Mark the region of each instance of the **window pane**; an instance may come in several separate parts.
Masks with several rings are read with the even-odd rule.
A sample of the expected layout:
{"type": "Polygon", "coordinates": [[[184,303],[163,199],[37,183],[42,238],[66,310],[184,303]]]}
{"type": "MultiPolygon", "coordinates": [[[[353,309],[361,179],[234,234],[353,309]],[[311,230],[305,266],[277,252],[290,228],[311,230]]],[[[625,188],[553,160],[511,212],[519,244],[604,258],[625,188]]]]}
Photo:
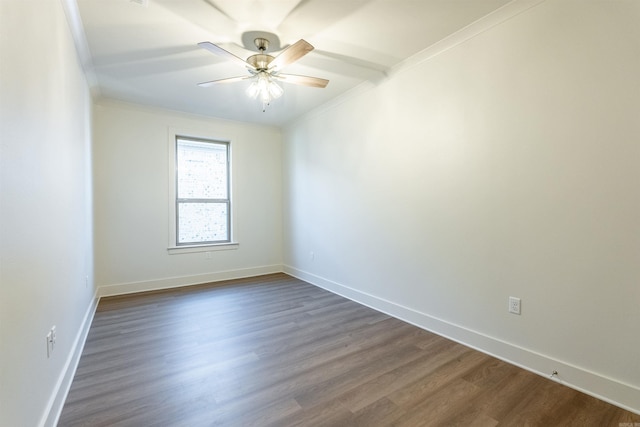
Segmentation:
{"type": "Polygon", "coordinates": [[[228,241],[228,226],[227,203],[178,203],[178,244],[191,243],[200,243],[209,242],[228,241]]]}
{"type": "Polygon", "coordinates": [[[177,144],[177,194],[180,199],[188,198],[195,199],[228,199],[227,191],[228,187],[227,178],[227,145],[214,143],[178,139],[177,144]]]}

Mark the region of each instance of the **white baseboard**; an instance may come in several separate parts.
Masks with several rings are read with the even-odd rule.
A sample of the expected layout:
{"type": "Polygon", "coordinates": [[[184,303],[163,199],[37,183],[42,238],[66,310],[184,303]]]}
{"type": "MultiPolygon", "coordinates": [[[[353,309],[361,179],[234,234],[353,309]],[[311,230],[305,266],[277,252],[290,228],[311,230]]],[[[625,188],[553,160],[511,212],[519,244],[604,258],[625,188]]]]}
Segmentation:
{"type": "Polygon", "coordinates": [[[63,369],[59,377],[39,424],[39,427],[53,427],[57,425],[80,360],[81,356],[99,300],[97,291],[89,304],[82,321],[81,326],[76,336],[63,369]]]}
{"type": "Polygon", "coordinates": [[[552,377],[555,381],[574,389],[640,415],[640,388],[619,381],[582,368],[568,362],[561,361],[526,348],[521,347],[453,323],[429,315],[335,282],[285,264],[283,269],[285,273],[379,311],[497,358],[542,376],[550,378],[553,372],[557,371],[559,375],[552,377]]]}
{"type": "Polygon", "coordinates": [[[275,273],[283,272],[283,267],[280,263],[276,265],[272,265],[225,271],[195,275],[165,278],[153,280],[99,286],[98,291],[99,297],[103,297],[158,290],[168,289],[178,287],[187,286],[219,281],[237,279],[275,273]]]}

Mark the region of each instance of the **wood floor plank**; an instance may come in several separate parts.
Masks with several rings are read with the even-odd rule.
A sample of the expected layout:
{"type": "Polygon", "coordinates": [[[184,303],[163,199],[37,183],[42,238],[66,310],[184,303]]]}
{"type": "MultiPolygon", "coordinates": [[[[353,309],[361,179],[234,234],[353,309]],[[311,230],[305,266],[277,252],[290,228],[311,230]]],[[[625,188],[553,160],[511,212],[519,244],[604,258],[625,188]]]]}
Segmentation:
{"type": "Polygon", "coordinates": [[[328,292],[282,273],[259,277],[101,299],[58,425],[63,427],[216,426],[456,426],[604,426],[619,427],[619,423],[640,423],[640,416],[601,401],[328,292]]]}
{"type": "Polygon", "coordinates": [[[504,415],[521,400],[520,393],[533,393],[533,386],[537,381],[536,376],[517,367],[498,361],[508,368],[507,375],[501,374],[501,380],[490,384],[483,382],[483,384],[475,383],[483,388],[483,392],[467,402],[467,406],[447,420],[449,424],[462,426],[474,423],[477,420],[485,420],[485,423],[492,424],[493,420],[504,419],[504,415]]]}
{"type": "Polygon", "coordinates": [[[406,411],[385,397],[383,397],[354,412],[354,415],[349,425],[358,427],[381,426],[390,426],[394,421],[399,419],[406,415],[406,411]]]}
{"type": "Polygon", "coordinates": [[[369,381],[351,389],[340,396],[341,402],[353,412],[357,412],[381,399],[414,383],[417,379],[422,378],[427,374],[434,371],[440,366],[446,363],[460,352],[468,351],[464,347],[450,341],[438,339],[438,344],[430,347],[428,352],[423,350],[418,358],[404,362],[401,366],[389,371],[382,371],[374,378],[369,381]]]}

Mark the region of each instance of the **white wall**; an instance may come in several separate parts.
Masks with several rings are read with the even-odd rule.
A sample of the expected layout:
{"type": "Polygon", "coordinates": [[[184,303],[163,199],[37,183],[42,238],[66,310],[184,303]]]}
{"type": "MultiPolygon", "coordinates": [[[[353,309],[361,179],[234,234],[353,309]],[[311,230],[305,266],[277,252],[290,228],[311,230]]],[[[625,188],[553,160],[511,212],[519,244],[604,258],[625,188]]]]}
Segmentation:
{"type": "Polygon", "coordinates": [[[91,102],[88,89],[60,2],[47,0],[35,1],[0,1],[0,412],[0,425],[17,427],[53,424],[77,359],[76,345],[82,335],[94,301],[91,198],[91,102]],[[57,343],[51,357],[47,358],[45,335],[54,324],[57,329],[57,343]]]}
{"type": "Polygon", "coordinates": [[[478,23],[476,36],[404,69],[376,87],[327,106],[289,126],[285,131],[284,164],[285,271],[547,375],[558,369],[560,380],[640,413],[640,190],[640,25],[640,1],[611,2],[555,0],[542,3],[493,27],[478,23]],[[522,298],[522,316],[507,314],[508,296],[522,298]]]}
{"type": "Polygon", "coordinates": [[[282,270],[282,215],[281,136],[279,129],[150,109],[111,101],[104,101],[95,106],[95,232],[96,246],[96,281],[102,295],[130,292],[275,272],[282,270]],[[171,129],[199,136],[231,141],[232,159],[232,199],[234,226],[234,239],[240,243],[237,249],[204,253],[169,254],[169,166],[170,152],[169,133],[171,129]]]}

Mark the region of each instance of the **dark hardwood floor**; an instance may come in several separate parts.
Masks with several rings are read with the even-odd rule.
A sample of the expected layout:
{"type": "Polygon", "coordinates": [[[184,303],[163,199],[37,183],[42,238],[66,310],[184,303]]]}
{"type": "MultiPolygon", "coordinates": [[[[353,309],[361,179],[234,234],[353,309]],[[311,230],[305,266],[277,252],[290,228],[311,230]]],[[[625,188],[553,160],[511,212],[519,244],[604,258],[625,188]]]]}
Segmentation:
{"type": "Polygon", "coordinates": [[[624,426],[640,422],[640,417],[536,375],[283,274],[141,294],[101,299],[58,426],[186,426],[480,426],[624,426]]]}

